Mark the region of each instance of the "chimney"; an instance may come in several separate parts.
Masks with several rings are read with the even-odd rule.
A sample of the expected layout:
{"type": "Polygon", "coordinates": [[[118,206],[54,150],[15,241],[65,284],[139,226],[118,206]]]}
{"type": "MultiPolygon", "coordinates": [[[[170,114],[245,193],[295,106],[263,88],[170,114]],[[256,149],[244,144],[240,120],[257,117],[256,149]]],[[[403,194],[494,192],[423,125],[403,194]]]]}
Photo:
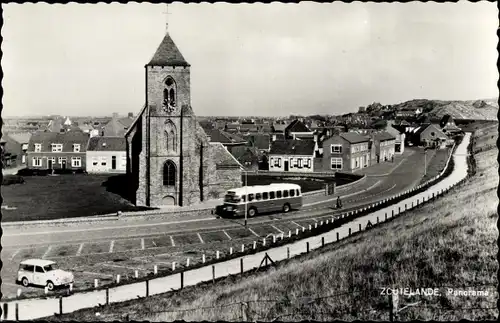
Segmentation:
{"type": "Polygon", "coordinates": [[[133,112],[129,112],[128,114],[128,118],[133,118],[134,116],[133,117],[133,112]]]}
{"type": "Polygon", "coordinates": [[[118,113],[114,112],[112,115],[113,118],[118,118],[118,113]]]}

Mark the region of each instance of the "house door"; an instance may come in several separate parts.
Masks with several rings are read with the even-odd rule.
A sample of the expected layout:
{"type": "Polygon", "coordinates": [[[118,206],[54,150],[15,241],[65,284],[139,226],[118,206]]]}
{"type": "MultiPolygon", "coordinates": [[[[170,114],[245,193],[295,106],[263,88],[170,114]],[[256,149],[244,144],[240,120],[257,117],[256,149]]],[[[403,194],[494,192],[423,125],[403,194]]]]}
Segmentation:
{"type": "Polygon", "coordinates": [[[112,156],[112,169],[115,170],[116,168],[116,156],[112,156]]]}
{"type": "Polygon", "coordinates": [[[376,159],[377,157],[377,163],[380,163],[380,157],[377,153],[376,159]]]}
{"type": "Polygon", "coordinates": [[[62,160],[62,167],[61,165],[62,169],[66,169],[66,160],[62,160]]]}
{"type": "Polygon", "coordinates": [[[284,171],[289,171],[289,162],[290,161],[286,160],[284,162],[284,171]]]}
{"type": "Polygon", "coordinates": [[[53,169],[53,160],[52,159],[48,159],[48,169],[53,169]]]}

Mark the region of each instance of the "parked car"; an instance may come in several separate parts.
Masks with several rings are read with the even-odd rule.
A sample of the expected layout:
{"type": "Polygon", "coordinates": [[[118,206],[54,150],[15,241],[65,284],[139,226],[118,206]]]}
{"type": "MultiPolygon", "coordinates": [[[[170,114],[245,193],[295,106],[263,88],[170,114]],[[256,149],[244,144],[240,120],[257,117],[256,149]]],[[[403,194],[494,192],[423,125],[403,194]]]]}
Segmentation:
{"type": "Polygon", "coordinates": [[[58,269],[54,261],[39,259],[29,259],[21,262],[18,271],[16,283],[21,284],[25,287],[31,285],[46,286],[49,290],[53,290],[55,287],[66,286],[74,282],[74,275],[70,272],[58,269]]]}

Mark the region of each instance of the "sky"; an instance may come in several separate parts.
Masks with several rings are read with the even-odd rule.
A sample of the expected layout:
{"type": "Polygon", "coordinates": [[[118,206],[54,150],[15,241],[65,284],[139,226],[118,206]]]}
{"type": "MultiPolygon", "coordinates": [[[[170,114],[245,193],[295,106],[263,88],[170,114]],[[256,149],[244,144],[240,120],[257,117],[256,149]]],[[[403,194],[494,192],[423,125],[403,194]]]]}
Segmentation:
{"type": "Polygon", "coordinates": [[[498,96],[497,42],[498,12],[495,2],[423,3],[335,3],[265,4],[184,4],[175,2],[168,7],[169,15],[165,15],[166,5],[142,4],[80,4],[52,5],[44,3],[2,4],[4,24],[2,28],[3,116],[43,115],[54,114],[77,116],[138,113],[145,102],[144,65],[149,62],[165,34],[167,17],[169,33],[185,58],[191,65],[191,103],[196,115],[211,116],[247,115],[264,116],[326,114],[340,114],[354,111],[373,102],[392,104],[414,99],[469,100],[493,98],[498,96]]]}

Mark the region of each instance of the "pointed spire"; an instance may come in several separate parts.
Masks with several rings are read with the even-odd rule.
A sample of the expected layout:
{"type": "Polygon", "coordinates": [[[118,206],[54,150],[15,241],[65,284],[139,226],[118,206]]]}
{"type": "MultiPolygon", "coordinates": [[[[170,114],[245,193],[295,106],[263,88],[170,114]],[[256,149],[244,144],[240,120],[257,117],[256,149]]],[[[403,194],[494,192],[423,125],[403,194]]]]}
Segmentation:
{"type": "Polygon", "coordinates": [[[163,37],[163,39],[150,62],[146,66],[191,66],[184,58],[168,33],[163,37]]]}

